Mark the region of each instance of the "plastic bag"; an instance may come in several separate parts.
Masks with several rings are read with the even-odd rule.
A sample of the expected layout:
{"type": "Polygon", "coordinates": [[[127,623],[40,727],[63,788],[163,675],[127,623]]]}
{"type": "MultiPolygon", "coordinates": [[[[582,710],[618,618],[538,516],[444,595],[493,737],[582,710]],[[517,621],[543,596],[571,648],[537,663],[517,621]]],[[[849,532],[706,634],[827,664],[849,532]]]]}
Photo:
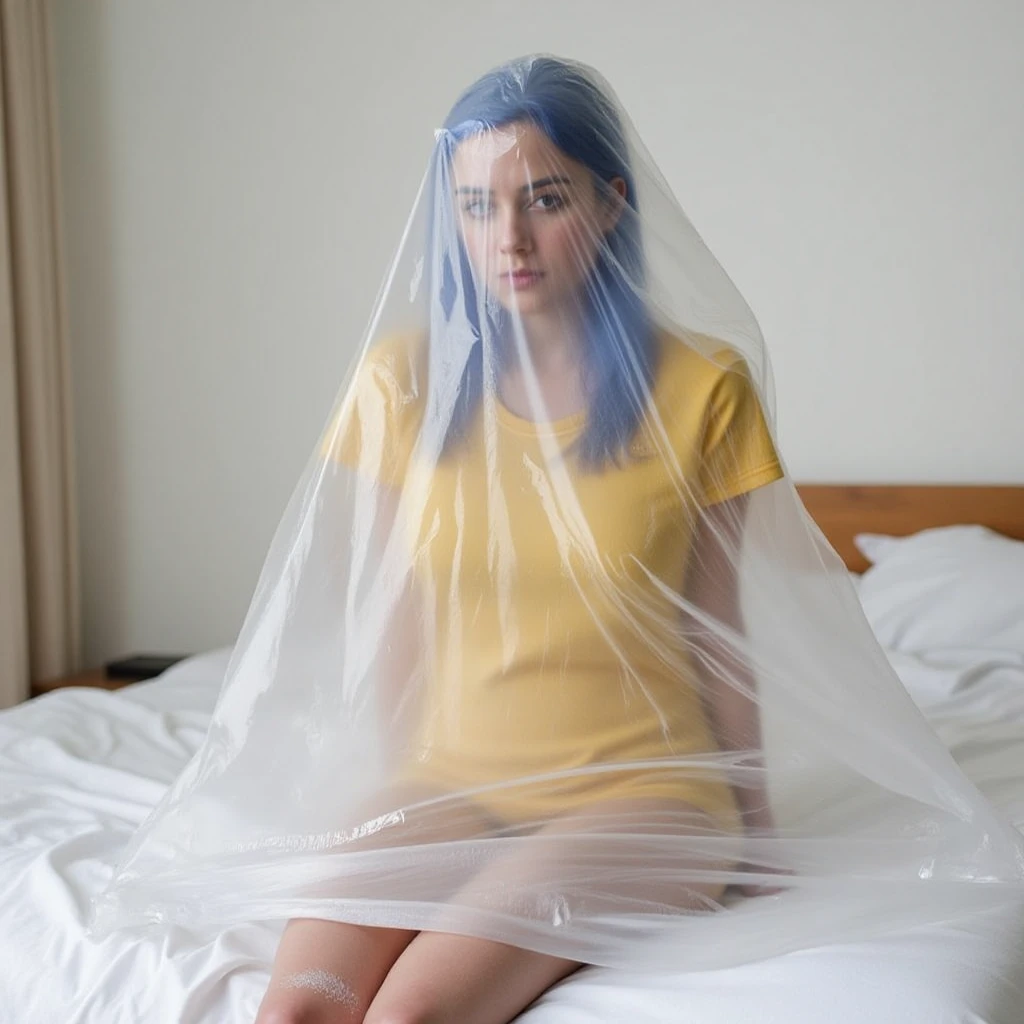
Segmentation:
{"type": "Polygon", "coordinates": [[[703,969],[940,918],[1000,901],[1024,880],[1021,839],[962,775],[901,686],[866,624],[844,567],[804,512],[777,446],[769,363],[753,314],[695,232],[606,83],[588,67],[542,55],[508,63],[469,87],[445,120],[361,348],[273,543],[203,747],[141,830],[95,910],[94,931],[151,924],[216,929],[238,921],[305,917],[476,935],[594,964],[703,969]]]}

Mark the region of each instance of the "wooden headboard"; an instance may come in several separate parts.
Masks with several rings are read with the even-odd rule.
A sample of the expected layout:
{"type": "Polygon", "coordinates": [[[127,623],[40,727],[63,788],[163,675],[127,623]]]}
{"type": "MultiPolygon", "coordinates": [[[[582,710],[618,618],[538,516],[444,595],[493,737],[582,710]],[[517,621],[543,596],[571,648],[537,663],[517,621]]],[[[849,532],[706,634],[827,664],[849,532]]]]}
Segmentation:
{"type": "Polygon", "coordinates": [[[863,572],[869,565],[853,545],[854,534],[871,532],[895,535],[906,535],[927,528],[967,523],[981,524],[1012,538],[1024,540],[1024,486],[950,485],[809,485],[798,485],[798,491],[810,515],[852,571],[863,572]]]}

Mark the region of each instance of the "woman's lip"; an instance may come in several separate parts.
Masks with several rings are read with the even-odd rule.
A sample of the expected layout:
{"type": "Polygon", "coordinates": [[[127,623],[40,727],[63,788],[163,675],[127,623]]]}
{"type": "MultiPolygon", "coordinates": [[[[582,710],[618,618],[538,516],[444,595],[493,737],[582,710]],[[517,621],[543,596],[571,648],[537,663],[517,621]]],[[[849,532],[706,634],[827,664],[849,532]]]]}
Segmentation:
{"type": "Polygon", "coordinates": [[[510,287],[515,291],[530,290],[543,277],[543,273],[536,271],[513,271],[503,275],[503,279],[507,281],[510,287]]]}

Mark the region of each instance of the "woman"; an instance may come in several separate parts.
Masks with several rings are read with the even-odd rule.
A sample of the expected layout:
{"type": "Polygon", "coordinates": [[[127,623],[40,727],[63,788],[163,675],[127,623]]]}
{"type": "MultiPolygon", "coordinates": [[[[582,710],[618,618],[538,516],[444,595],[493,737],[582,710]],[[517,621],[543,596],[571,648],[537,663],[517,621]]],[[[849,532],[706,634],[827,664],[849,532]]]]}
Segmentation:
{"type": "MultiPolygon", "coordinates": [[[[402,536],[417,565],[391,617],[390,637],[418,638],[389,662],[384,724],[400,767],[353,821],[402,807],[400,819],[350,839],[348,851],[530,836],[533,842],[487,862],[450,897],[468,915],[505,893],[554,906],[553,920],[653,906],[663,915],[713,912],[740,865],[722,852],[687,850],[680,838],[772,833],[772,814],[753,759],[744,786],[731,786],[713,762],[719,751],[760,751],[760,729],[751,673],[732,638],[742,635],[735,572],[749,492],[783,476],[747,367],[734,348],[711,336],[660,327],[648,296],[635,181],[622,128],[612,103],[586,69],[552,57],[513,62],[483,77],[459,99],[438,136],[430,186],[430,328],[392,334],[371,348],[326,449],[332,460],[360,468],[379,533],[402,536]],[[399,737],[392,709],[407,696],[426,622],[438,649],[399,737]],[[469,349],[453,359],[450,339],[469,336],[469,349]]],[[[445,1022],[504,1024],[582,961],[458,931],[457,917],[451,931],[392,928],[314,919],[294,919],[285,931],[257,1022],[445,1022]]]]}

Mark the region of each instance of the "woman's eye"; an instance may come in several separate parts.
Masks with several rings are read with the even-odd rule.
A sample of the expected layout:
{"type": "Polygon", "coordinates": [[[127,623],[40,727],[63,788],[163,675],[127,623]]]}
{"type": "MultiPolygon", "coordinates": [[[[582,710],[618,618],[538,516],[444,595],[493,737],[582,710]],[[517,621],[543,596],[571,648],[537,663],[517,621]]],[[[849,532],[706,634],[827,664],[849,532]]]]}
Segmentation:
{"type": "Polygon", "coordinates": [[[471,200],[463,204],[463,211],[471,217],[478,219],[487,216],[490,211],[490,204],[482,200],[471,200]]]}
{"type": "Polygon", "coordinates": [[[546,193],[536,198],[533,205],[540,205],[541,209],[548,211],[559,210],[566,206],[566,200],[561,196],[555,193],[546,193]]]}

